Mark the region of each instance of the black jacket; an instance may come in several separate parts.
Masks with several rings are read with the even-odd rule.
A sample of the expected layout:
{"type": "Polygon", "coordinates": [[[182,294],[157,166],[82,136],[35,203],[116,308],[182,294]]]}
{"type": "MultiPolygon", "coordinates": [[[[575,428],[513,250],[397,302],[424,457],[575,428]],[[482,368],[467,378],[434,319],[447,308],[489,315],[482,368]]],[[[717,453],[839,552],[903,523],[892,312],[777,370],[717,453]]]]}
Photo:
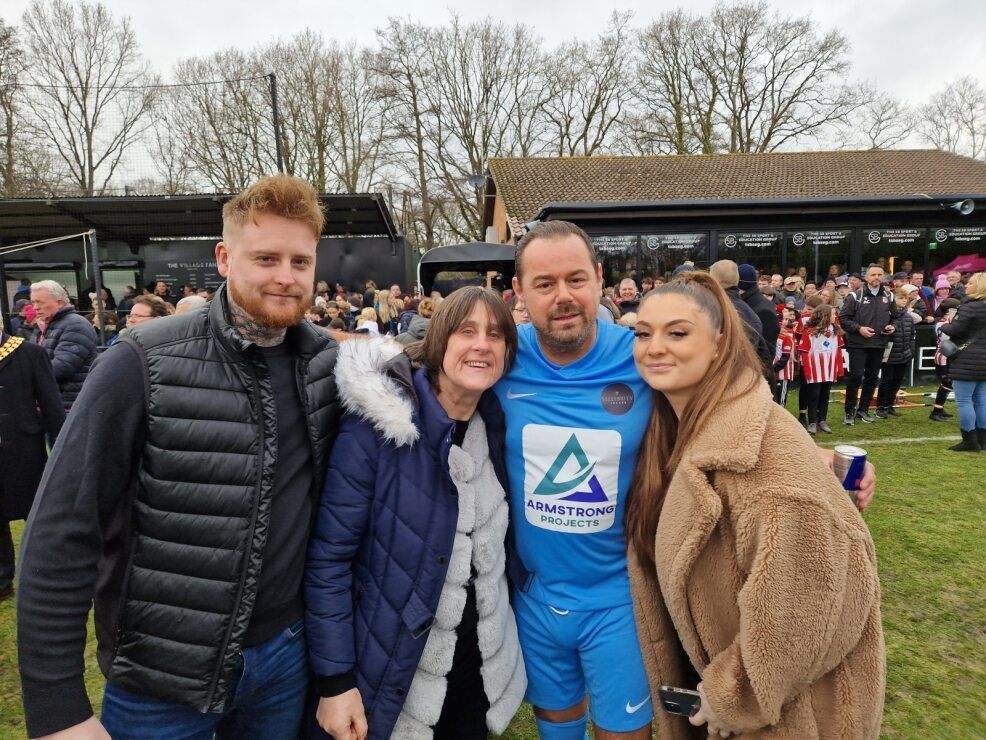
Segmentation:
{"type": "Polygon", "coordinates": [[[887,364],[895,365],[909,363],[913,357],[916,332],[914,320],[910,312],[904,310],[891,322],[896,329],[890,339],[891,344],[889,356],[886,361],[887,364]]]}
{"type": "Polygon", "coordinates": [[[774,349],[779,333],[779,317],[776,309],[776,305],[767,298],[755,287],[739,294],[744,303],[750,307],[760,320],[762,328],[761,334],[769,347],[774,349]]]}
{"type": "MultiPolygon", "coordinates": [[[[94,595],[99,664],[107,678],[125,689],[209,712],[224,708],[254,605],[268,527],[277,450],[276,409],[269,373],[261,353],[228,323],[224,287],[211,304],[180,316],[145,323],[109,349],[96,365],[69,418],[25,530],[18,611],[20,668],[28,734],[37,737],[80,723],[91,714],[81,671],[86,614],[94,595]]],[[[337,347],[330,337],[306,322],[288,330],[285,343],[295,358],[299,396],[306,416],[314,470],[311,497],[315,501],[339,414],[333,372],[337,347]]]]}
{"type": "Polygon", "coordinates": [[[957,311],[951,322],[942,326],[942,333],[948,336],[956,345],[968,344],[965,348],[948,360],[948,374],[952,380],[975,381],[986,381],[986,300],[966,298],[957,311]]]}
{"type": "Polygon", "coordinates": [[[891,323],[900,313],[890,292],[883,286],[874,297],[867,285],[858,291],[848,294],[839,315],[840,323],[846,334],[844,340],[847,348],[878,349],[884,347],[891,336],[882,333],[884,328],[891,323]],[[875,335],[868,338],[859,333],[860,328],[865,326],[874,329],[875,335]]]}
{"type": "Polygon", "coordinates": [[[35,338],[48,353],[61,394],[65,408],[70,409],[79,394],[97,352],[97,336],[95,328],[71,306],[66,306],[55,315],[47,326],[43,335],[37,334],[35,338]]]}
{"type": "Polygon", "coordinates": [[[773,391],[775,380],[775,374],[773,370],[773,360],[775,352],[775,346],[768,346],[763,334],[761,321],[751,307],[746,304],[740,295],[738,287],[733,286],[725,289],[726,294],[736,309],[743,323],[747,335],[761,363],[764,376],[773,391]]]}
{"type": "Polygon", "coordinates": [[[763,335],[763,329],[761,320],[756,313],[743,299],[740,295],[738,287],[734,286],[732,287],[724,288],[727,295],[739,314],[740,317],[747,326],[762,337],[763,335]]]}
{"type": "Polygon", "coordinates": [[[46,438],[52,446],[66,417],[49,359],[43,349],[20,338],[12,338],[0,330],[0,472],[0,522],[26,518],[30,509],[47,460],[46,438]]]}

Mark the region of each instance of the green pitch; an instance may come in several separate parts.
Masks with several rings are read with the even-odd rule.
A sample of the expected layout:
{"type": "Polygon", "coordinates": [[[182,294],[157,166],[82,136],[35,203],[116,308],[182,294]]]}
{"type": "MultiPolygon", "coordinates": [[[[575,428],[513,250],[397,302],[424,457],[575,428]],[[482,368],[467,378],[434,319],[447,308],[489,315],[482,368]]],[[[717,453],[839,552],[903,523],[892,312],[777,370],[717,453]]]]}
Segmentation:
{"type": "MultiPolygon", "coordinates": [[[[879,482],[875,503],[864,516],[876,541],[882,585],[883,615],[888,657],[887,689],[883,736],[895,738],[977,738],[986,736],[986,499],[986,454],[954,453],[946,449],[958,439],[958,423],[934,423],[927,419],[930,408],[901,408],[902,418],[843,428],[840,404],[832,403],[829,418],[834,434],[817,437],[824,447],[847,441],[865,448],[878,470],[879,482]]],[[[17,671],[13,601],[0,602],[0,738],[24,738],[17,671]]],[[[537,737],[529,707],[524,707],[504,737],[531,740],[537,737]]],[[[87,683],[98,709],[102,679],[95,663],[93,644],[87,650],[87,683]]],[[[20,536],[21,524],[14,524],[15,540],[20,536]]],[[[792,396],[788,407],[797,407],[792,396]]],[[[955,413],[953,401],[946,408],[955,413]]]]}

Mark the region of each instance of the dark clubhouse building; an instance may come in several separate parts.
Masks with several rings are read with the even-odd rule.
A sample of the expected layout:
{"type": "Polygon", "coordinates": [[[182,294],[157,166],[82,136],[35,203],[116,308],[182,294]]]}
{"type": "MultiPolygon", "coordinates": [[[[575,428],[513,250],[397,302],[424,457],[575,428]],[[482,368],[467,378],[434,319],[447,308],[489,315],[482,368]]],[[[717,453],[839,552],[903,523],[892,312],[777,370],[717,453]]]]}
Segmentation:
{"type": "Polygon", "coordinates": [[[840,272],[855,272],[871,262],[882,262],[890,273],[911,264],[930,273],[963,255],[986,255],[986,162],[934,150],[894,150],[669,156],[493,159],[489,165],[484,220],[487,241],[515,242],[532,221],[566,219],[581,225],[593,238],[609,286],[626,277],[667,276],[686,259],[702,268],[721,258],[750,263],[767,272],[786,274],[804,266],[810,279],[827,275],[834,264],[840,272]]]}

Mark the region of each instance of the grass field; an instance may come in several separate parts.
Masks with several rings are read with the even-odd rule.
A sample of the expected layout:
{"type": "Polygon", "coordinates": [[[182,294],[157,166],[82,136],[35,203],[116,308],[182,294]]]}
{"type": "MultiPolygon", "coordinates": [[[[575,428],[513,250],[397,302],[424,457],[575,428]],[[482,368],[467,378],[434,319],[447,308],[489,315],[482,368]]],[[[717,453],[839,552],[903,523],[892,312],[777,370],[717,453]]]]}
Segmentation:
{"type": "MultiPolygon", "coordinates": [[[[947,449],[958,437],[958,425],[929,422],[927,408],[901,409],[902,418],[849,428],[841,425],[841,406],[833,402],[829,419],[835,434],[819,436],[818,442],[826,446],[853,441],[867,450],[880,479],[875,503],[865,515],[877,546],[883,593],[882,607],[888,658],[888,674],[883,736],[890,738],[928,738],[969,739],[986,737],[986,489],[986,454],[953,453],[947,449]]],[[[14,606],[11,600],[0,603],[0,738],[24,737],[16,663],[14,606]]],[[[504,736],[518,740],[532,740],[537,737],[529,707],[524,708],[504,736]]],[[[86,679],[93,700],[98,703],[102,680],[93,657],[94,646],[89,645],[86,679]]],[[[21,533],[19,524],[15,526],[15,538],[21,533]]]]}

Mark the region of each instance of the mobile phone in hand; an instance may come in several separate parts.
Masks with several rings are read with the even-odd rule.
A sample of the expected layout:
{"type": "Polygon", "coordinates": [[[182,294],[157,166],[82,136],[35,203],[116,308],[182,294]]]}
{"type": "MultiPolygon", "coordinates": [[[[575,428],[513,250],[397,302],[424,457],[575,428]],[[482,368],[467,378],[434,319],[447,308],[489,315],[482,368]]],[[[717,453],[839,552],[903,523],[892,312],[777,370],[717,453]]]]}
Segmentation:
{"type": "Polygon", "coordinates": [[[662,707],[666,712],[687,717],[693,716],[701,706],[701,697],[697,691],[662,685],[658,691],[659,697],[662,707]]]}

